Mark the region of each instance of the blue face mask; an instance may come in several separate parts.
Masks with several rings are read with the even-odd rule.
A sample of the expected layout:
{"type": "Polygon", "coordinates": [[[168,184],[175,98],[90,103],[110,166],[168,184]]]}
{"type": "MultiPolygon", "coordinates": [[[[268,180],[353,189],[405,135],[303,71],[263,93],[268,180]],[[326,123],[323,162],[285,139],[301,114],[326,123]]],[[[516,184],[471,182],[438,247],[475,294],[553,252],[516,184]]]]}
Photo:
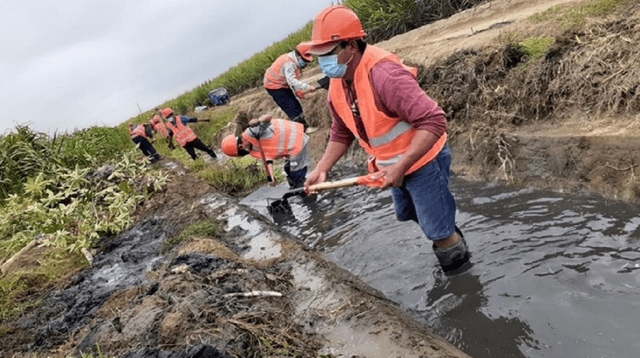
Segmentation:
{"type": "Polygon", "coordinates": [[[298,61],[298,65],[301,69],[305,69],[303,68],[307,67],[308,63],[305,61],[301,59],[299,59],[298,61]]]}
{"type": "Polygon", "coordinates": [[[321,56],[318,57],[318,64],[321,68],[323,72],[327,77],[332,78],[340,78],[344,76],[346,72],[347,68],[347,64],[338,64],[338,54],[333,54],[335,55],[321,56]]]}

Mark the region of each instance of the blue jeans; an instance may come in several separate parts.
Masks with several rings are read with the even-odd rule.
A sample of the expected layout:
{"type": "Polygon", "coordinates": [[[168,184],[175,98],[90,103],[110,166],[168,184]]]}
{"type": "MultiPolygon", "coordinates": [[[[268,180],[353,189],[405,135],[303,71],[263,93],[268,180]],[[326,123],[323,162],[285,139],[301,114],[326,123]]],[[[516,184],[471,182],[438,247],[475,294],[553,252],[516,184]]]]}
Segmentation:
{"type": "Polygon", "coordinates": [[[282,88],[280,89],[266,89],[266,90],[276,103],[285,113],[289,117],[290,121],[297,117],[303,113],[303,109],[299,101],[292,90],[289,88],[282,88]]]}
{"type": "Polygon", "coordinates": [[[284,166],[284,170],[287,175],[287,180],[291,188],[298,188],[303,186],[306,179],[307,167],[296,171],[290,171],[290,164],[287,162],[284,166]]]}
{"type": "Polygon", "coordinates": [[[434,241],[440,241],[450,236],[455,231],[455,222],[456,206],[455,201],[448,187],[450,175],[451,152],[446,145],[438,155],[435,160],[405,177],[401,186],[392,188],[392,195],[398,220],[403,221],[411,220],[418,223],[426,237],[434,241]]]}
{"type": "Polygon", "coordinates": [[[132,141],[137,145],[144,155],[148,157],[151,161],[156,161],[160,159],[159,155],[151,143],[145,138],[140,136],[132,137],[132,141]]]}

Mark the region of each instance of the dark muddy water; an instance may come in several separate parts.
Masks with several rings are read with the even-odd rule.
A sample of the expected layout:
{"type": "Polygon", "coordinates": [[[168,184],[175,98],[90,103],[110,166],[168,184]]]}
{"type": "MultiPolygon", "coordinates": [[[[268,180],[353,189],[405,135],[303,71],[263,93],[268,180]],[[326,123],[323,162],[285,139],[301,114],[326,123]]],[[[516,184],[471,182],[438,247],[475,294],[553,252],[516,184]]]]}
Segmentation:
{"type": "Polygon", "coordinates": [[[440,334],[474,357],[587,357],[604,358],[640,356],[640,276],[640,208],[595,197],[584,197],[533,190],[514,190],[484,183],[469,183],[452,177],[451,187],[458,204],[457,224],[465,234],[472,253],[473,267],[465,273],[450,277],[444,276],[439,269],[429,241],[425,239],[416,224],[398,222],[395,218],[390,192],[363,188],[341,189],[325,193],[315,199],[289,198],[294,216],[276,218],[279,225],[299,237],[309,246],[324,252],[327,257],[356,274],[406,309],[411,311],[440,334]]]}

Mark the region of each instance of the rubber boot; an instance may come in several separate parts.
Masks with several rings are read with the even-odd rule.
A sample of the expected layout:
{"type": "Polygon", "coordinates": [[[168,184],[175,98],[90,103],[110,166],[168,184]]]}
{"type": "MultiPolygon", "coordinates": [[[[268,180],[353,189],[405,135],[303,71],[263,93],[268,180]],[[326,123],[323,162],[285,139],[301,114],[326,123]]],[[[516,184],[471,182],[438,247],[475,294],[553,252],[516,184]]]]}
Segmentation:
{"type": "Polygon", "coordinates": [[[294,118],[293,117],[293,121],[296,122],[303,124],[305,132],[308,128],[309,127],[303,114],[301,114],[294,118]]]}
{"type": "Polygon", "coordinates": [[[437,248],[434,242],[433,249],[443,271],[447,274],[455,274],[464,271],[470,267],[469,261],[471,256],[468,250],[467,244],[462,233],[456,225],[455,230],[461,239],[453,246],[445,248],[437,248]]]}

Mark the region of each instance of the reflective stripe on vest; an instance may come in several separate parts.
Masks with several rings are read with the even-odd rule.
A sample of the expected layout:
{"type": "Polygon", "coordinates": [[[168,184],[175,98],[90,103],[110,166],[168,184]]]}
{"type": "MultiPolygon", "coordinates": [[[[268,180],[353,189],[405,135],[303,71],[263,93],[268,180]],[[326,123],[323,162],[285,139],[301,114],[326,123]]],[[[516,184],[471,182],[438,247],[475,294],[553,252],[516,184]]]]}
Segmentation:
{"type": "Polygon", "coordinates": [[[191,128],[185,125],[181,122],[180,116],[175,116],[175,125],[168,121],[167,125],[174,133],[174,137],[181,147],[184,147],[187,143],[192,141],[197,138],[195,134],[191,128]]]}
{"type": "MultiPolygon", "coordinates": [[[[288,54],[284,54],[279,57],[274,62],[265,73],[264,77],[263,82],[264,87],[268,89],[274,89],[289,88],[289,86],[285,76],[281,73],[282,67],[286,62],[291,62],[295,64],[295,61],[288,54]]],[[[300,70],[296,65],[296,78],[298,78],[302,75],[300,70]]]]}
{"type": "MultiPolygon", "coordinates": [[[[368,143],[358,137],[359,143],[367,153],[374,156],[378,165],[390,165],[398,162],[409,147],[417,130],[408,123],[403,121],[398,118],[390,117],[376,108],[375,95],[369,77],[370,71],[374,66],[383,61],[392,61],[399,64],[416,76],[417,69],[403,65],[398,57],[391,53],[374,46],[368,45],[362,57],[354,75],[354,87],[359,107],[360,115],[369,139],[368,143]]],[[[358,133],[352,111],[342,84],[342,79],[331,79],[329,94],[333,107],[345,124],[357,137],[358,133]]],[[[429,150],[426,154],[415,162],[409,169],[406,174],[412,173],[434,159],[446,143],[447,136],[445,132],[429,150]]]]}
{"type": "Polygon", "coordinates": [[[249,128],[243,132],[243,136],[252,146],[250,153],[255,159],[261,159],[261,153],[258,145],[261,146],[267,160],[274,160],[286,157],[295,156],[299,154],[303,147],[305,134],[303,124],[283,119],[271,119],[271,126],[274,132],[263,130],[259,140],[253,137],[249,134],[252,128],[249,128]]]}
{"type": "Polygon", "coordinates": [[[136,125],[134,129],[130,131],[131,137],[132,138],[134,138],[138,136],[145,138],[147,138],[144,126],[143,124],[138,124],[140,125],[136,125]]]}

